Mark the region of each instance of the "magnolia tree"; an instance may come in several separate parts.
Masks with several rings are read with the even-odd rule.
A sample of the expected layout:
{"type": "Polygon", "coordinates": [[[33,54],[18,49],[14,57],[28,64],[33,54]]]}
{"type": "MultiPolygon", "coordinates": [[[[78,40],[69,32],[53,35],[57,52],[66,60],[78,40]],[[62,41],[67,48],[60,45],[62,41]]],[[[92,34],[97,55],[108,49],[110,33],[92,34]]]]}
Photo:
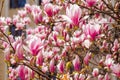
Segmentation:
{"type": "Polygon", "coordinates": [[[26,4],[24,9],[18,11],[18,14],[13,16],[13,18],[8,17],[6,18],[0,17],[0,31],[1,39],[0,37],[1,48],[5,55],[5,60],[8,66],[8,76],[9,80],[119,80],[120,78],[120,0],[53,0],[52,2],[49,0],[43,0],[41,6],[33,5],[26,4]],[[9,35],[7,31],[11,25],[15,25],[15,30],[17,31],[19,30],[26,31],[26,37],[23,32],[22,35],[17,37],[15,36],[9,35]],[[35,25],[33,27],[29,27],[31,23],[35,25]],[[25,30],[25,26],[27,27],[25,30]]]}

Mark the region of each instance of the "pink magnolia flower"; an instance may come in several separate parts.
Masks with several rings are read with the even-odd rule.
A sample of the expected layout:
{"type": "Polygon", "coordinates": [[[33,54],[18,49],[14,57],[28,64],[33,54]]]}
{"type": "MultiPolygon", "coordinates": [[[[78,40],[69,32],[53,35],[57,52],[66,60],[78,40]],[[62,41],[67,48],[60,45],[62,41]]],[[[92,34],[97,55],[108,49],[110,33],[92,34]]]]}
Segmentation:
{"type": "Polygon", "coordinates": [[[7,17],[6,20],[7,25],[10,25],[12,23],[12,19],[9,17],[7,17]]]}
{"type": "Polygon", "coordinates": [[[98,68],[94,68],[92,74],[95,78],[96,77],[99,75],[99,69],[98,68]]]}
{"type": "Polygon", "coordinates": [[[74,3],[78,0],[69,0],[73,3],[74,3]]]}
{"type": "Polygon", "coordinates": [[[107,55],[106,58],[105,62],[103,63],[109,68],[113,65],[114,61],[111,57],[111,55],[107,55]]]}
{"type": "Polygon", "coordinates": [[[113,64],[111,67],[112,72],[118,77],[120,77],[120,64],[113,64]]]}
{"type": "Polygon", "coordinates": [[[17,68],[18,76],[22,79],[20,80],[25,80],[25,66],[23,65],[19,65],[17,68]]]}
{"type": "Polygon", "coordinates": [[[55,60],[53,58],[50,62],[49,69],[51,73],[55,72],[55,60]]]}
{"type": "Polygon", "coordinates": [[[34,16],[34,22],[37,24],[41,22],[42,22],[42,17],[43,19],[41,11],[40,13],[34,13],[33,18],[34,16]]]}
{"type": "Polygon", "coordinates": [[[119,47],[119,44],[117,39],[115,39],[114,44],[113,48],[112,46],[112,51],[116,51],[114,52],[118,51],[119,47]]]}
{"type": "Polygon", "coordinates": [[[60,73],[63,73],[64,72],[65,64],[63,60],[61,60],[59,64],[57,66],[60,73]]]}
{"type": "Polygon", "coordinates": [[[42,4],[44,5],[50,2],[50,0],[42,0],[42,4]]]}
{"type": "Polygon", "coordinates": [[[4,24],[2,23],[5,23],[5,17],[0,17],[0,26],[4,24]]]}
{"type": "Polygon", "coordinates": [[[27,25],[30,24],[31,21],[29,17],[24,17],[23,19],[23,23],[27,25]]]}
{"type": "Polygon", "coordinates": [[[16,30],[19,30],[24,29],[25,25],[26,24],[20,23],[16,23],[16,30]]]}
{"type": "Polygon", "coordinates": [[[20,16],[18,15],[14,15],[13,18],[13,23],[15,26],[17,22],[18,23],[20,16]]]}
{"type": "Polygon", "coordinates": [[[24,54],[23,48],[21,43],[17,44],[15,51],[16,49],[16,53],[15,53],[18,58],[19,59],[23,59],[24,58],[23,54],[24,54]]]}
{"type": "Polygon", "coordinates": [[[110,80],[109,74],[107,72],[104,77],[104,80],[110,80]]]}
{"type": "Polygon", "coordinates": [[[80,74],[76,73],[74,75],[74,80],[79,80],[79,75],[80,74]]]}
{"type": "Polygon", "coordinates": [[[101,49],[107,49],[108,48],[108,44],[106,40],[104,40],[102,44],[101,49]]]}
{"type": "Polygon", "coordinates": [[[100,25],[96,24],[92,25],[93,24],[88,24],[84,26],[83,29],[84,32],[87,38],[90,38],[91,40],[95,40],[96,36],[100,34],[100,25]]]}
{"type": "Polygon", "coordinates": [[[34,40],[31,39],[30,43],[29,41],[29,45],[30,53],[34,56],[36,56],[43,47],[43,45],[40,39],[32,39],[34,40]]]}
{"type": "Polygon", "coordinates": [[[84,58],[84,62],[87,66],[89,62],[89,60],[90,60],[92,55],[90,54],[92,53],[87,53],[85,57],[84,58]]]}
{"type": "Polygon", "coordinates": [[[35,5],[31,6],[32,8],[32,15],[36,13],[41,13],[41,10],[39,6],[35,5]]]}
{"type": "Polygon", "coordinates": [[[98,75],[98,80],[103,80],[104,77],[102,75],[98,75]]]}
{"type": "Polygon", "coordinates": [[[32,8],[29,4],[25,4],[25,9],[27,13],[31,13],[32,12],[32,8]]]}
{"type": "Polygon", "coordinates": [[[41,52],[39,52],[36,58],[36,63],[38,66],[42,66],[43,64],[43,60],[44,60],[43,56],[41,52]]]}
{"type": "Polygon", "coordinates": [[[54,8],[53,4],[49,3],[44,6],[44,10],[46,14],[48,17],[52,17],[54,14],[54,8]]]}
{"type": "Polygon", "coordinates": [[[71,6],[67,7],[66,11],[66,15],[69,16],[64,18],[68,19],[66,20],[75,26],[78,26],[79,24],[79,20],[81,16],[82,12],[82,11],[78,5],[74,4],[75,5],[69,5],[71,6]]]}
{"type": "Polygon", "coordinates": [[[24,17],[28,14],[27,13],[25,10],[19,10],[18,12],[19,16],[23,18],[24,17]]]}
{"type": "Polygon", "coordinates": [[[87,6],[90,7],[94,6],[97,2],[99,0],[86,0],[87,6]]]}
{"type": "Polygon", "coordinates": [[[79,76],[79,80],[85,80],[85,75],[81,74],[79,76]]]}
{"type": "Polygon", "coordinates": [[[89,49],[92,43],[89,39],[87,39],[83,41],[82,45],[84,48],[84,46],[89,49]]]}
{"type": "Polygon", "coordinates": [[[75,59],[73,61],[73,65],[75,70],[78,71],[80,70],[80,63],[79,56],[76,55],[75,59]]]}

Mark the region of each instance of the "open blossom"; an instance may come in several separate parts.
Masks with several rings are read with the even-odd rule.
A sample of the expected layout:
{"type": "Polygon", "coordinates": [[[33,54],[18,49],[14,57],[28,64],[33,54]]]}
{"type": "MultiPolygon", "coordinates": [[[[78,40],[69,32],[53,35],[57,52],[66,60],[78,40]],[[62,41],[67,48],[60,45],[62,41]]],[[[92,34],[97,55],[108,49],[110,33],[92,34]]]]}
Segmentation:
{"type": "Polygon", "coordinates": [[[24,29],[25,25],[26,24],[20,23],[16,23],[16,30],[19,30],[24,29]]]}
{"type": "Polygon", "coordinates": [[[90,7],[94,6],[97,2],[99,0],[86,0],[87,6],[90,7]]]}
{"type": "Polygon", "coordinates": [[[23,19],[23,23],[27,25],[30,24],[31,21],[29,17],[24,17],[23,19]]]}
{"type": "Polygon", "coordinates": [[[60,73],[63,73],[64,72],[65,64],[63,60],[61,60],[59,64],[57,66],[60,73]]]}
{"type": "Polygon", "coordinates": [[[13,24],[16,25],[16,23],[20,22],[19,21],[20,16],[18,15],[14,15],[13,18],[13,24]]]}
{"type": "Polygon", "coordinates": [[[100,34],[100,25],[96,24],[92,25],[93,24],[88,24],[84,26],[83,29],[84,32],[87,38],[90,38],[90,40],[95,40],[96,36],[100,34]]]}
{"type": "Polygon", "coordinates": [[[99,69],[98,68],[94,68],[92,74],[94,77],[98,76],[99,73],[99,69]]]}
{"type": "Polygon", "coordinates": [[[79,56],[76,55],[75,59],[73,60],[73,64],[74,68],[76,71],[80,70],[80,63],[79,56]]]}
{"type": "Polygon", "coordinates": [[[41,40],[39,39],[34,39],[30,41],[29,44],[30,53],[34,56],[36,56],[40,50],[41,50],[43,46],[41,40]]]}
{"type": "Polygon", "coordinates": [[[48,17],[52,17],[54,14],[54,8],[53,4],[49,3],[45,5],[44,8],[45,12],[48,17]]]}
{"type": "Polygon", "coordinates": [[[9,25],[12,23],[12,19],[9,17],[7,17],[6,20],[6,24],[9,25]]]}
{"type": "Polygon", "coordinates": [[[67,7],[66,12],[67,17],[68,16],[67,20],[72,24],[75,26],[78,26],[79,24],[79,20],[81,16],[82,12],[79,6],[75,4],[73,5],[69,5],[71,6],[67,7]]]}
{"type": "Polygon", "coordinates": [[[18,12],[19,16],[23,18],[24,17],[28,14],[27,13],[25,10],[19,10],[18,12]]]}
{"type": "Polygon", "coordinates": [[[112,72],[118,77],[120,77],[120,64],[113,64],[111,67],[112,72]]]}

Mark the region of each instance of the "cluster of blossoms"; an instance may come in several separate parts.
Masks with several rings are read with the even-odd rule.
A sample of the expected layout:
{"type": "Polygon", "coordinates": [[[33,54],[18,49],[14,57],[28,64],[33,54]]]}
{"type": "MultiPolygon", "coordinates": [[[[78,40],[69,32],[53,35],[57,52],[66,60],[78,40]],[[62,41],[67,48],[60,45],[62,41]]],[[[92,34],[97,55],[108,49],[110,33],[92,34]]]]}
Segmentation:
{"type": "Polygon", "coordinates": [[[17,15],[14,15],[13,18],[8,17],[6,18],[0,17],[0,43],[2,44],[2,48],[4,48],[5,58],[6,64],[7,62],[8,68],[9,80],[18,80],[16,79],[25,80],[37,79],[50,80],[106,80],[115,80],[120,79],[120,2],[116,0],[59,0],[54,0],[52,4],[50,0],[43,0],[42,4],[41,6],[33,5],[26,4],[23,10],[19,10],[17,15]],[[16,29],[14,30],[22,30],[26,32],[26,37],[23,32],[21,36],[14,36],[6,34],[6,31],[11,25],[15,25],[16,29]],[[29,26],[34,26],[34,28],[29,26]]]}

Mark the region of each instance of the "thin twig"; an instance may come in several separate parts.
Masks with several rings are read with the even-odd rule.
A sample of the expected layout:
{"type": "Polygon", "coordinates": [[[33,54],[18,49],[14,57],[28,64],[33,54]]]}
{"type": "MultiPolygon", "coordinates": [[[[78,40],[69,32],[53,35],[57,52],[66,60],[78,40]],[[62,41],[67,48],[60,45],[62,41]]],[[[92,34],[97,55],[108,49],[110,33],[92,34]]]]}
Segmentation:
{"type": "Polygon", "coordinates": [[[0,38],[0,40],[8,43],[6,40],[0,38]]]}
{"type": "Polygon", "coordinates": [[[11,42],[8,36],[0,29],[0,32],[7,38],[8,42],[13,50],[14,54],[15,52],[15,50],[11,43],[11,42]]]}
{"type": "Polygon", "coordinates": [[[20,65],[24,65],[28,67],[34,71],[39,75],[41,75],[41,76],[46,78],[46,79],[50,80],[50,78],[46,75],[41,73],[41,71],[40,73],[38,69],[35,68],[37,67],[34,67],[26,63],[20,63],[20,65]]]}

